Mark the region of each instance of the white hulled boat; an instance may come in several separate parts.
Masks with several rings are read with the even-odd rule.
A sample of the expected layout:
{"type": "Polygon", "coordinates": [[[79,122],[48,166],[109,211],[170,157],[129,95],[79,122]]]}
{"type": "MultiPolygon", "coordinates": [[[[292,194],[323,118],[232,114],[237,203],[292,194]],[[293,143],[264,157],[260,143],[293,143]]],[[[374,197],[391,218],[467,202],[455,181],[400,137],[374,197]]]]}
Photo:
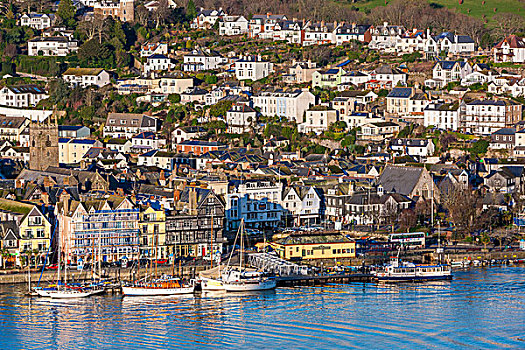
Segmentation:
{"type": "Polygon", "coordinates": [[[402,262],[398,257],[392,257],[390,264],[388,264],[382,269],[374,272],[375,277],[378,281],[391,282],[412,282],[419,281],[442,280],[448,280],[452,279],[451,269],[450,265],[442,264],[430,265],[416,264],[409,262],[402,262]]]}
{"type": "Polygon", "coordinates": [[[235,240],[234,247],[238,239],[240,239],[239,266],[237,267],[230,267],[230,261],[233,254],[233,250],[229,258],[227,267],[223,270],[221,282],[227,292],[240,292],[253,291],[270,290],[276,288],[276,279],[262,272],[249,269],[243,266],[244,244],[244,219],[242,219],[235,240]]]}

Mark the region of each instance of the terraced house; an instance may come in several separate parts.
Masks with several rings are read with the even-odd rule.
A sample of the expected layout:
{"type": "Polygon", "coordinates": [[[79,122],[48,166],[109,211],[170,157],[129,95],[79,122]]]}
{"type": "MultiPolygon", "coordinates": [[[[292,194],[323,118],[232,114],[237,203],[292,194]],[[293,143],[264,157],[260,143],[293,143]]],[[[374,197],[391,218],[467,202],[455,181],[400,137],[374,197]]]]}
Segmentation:
{"type": "Polygon", "coordinates": [[[49,219],[46,217],[38,207],[34,206],[22,220],[19,225],[19,231],[20,237],[19,246],[20,254],[27,256],[35,256],[39,258],[39,261],[46,253],[50,247],[53,230],[53,226],[49,219]]]}

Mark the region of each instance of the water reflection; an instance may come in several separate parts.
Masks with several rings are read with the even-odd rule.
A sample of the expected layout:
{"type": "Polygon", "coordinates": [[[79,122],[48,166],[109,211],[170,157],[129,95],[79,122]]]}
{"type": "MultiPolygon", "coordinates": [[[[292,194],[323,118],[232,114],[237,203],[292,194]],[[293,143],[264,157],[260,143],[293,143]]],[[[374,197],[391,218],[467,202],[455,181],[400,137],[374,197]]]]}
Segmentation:
{"type": "Polygon", "coordinates": [[[47,349],[107,349],[140,348],[146,349],[227,347],[232,348],[303,348],[468,348],[525,348],[525,333],[522,323],[524,316],[525,269],[517,266],[458,272],[454,281],[393,285],[363,283],[294,288],[281,288],[274,291],[234,294],[221,292],[203,293],[194,296],[126,297],[111,295],[69,301],[25,297],[23,287],[3,287],[0,296],[0,319],[2,348],[47,349]]]}

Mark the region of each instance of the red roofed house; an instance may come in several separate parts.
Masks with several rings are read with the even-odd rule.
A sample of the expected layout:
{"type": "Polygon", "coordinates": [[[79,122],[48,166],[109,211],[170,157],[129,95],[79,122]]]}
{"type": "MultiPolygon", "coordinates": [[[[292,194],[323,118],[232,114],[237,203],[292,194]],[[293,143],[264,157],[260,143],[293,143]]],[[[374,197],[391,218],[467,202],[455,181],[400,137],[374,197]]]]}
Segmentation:
{"type": "Polygon", "coordinates": [[[525,43],[524,39],[515,35],[509,35],[503,40],[499,43],[493,48],[494,58],[494,62],[502,62],[525,63],[525,43]]]}

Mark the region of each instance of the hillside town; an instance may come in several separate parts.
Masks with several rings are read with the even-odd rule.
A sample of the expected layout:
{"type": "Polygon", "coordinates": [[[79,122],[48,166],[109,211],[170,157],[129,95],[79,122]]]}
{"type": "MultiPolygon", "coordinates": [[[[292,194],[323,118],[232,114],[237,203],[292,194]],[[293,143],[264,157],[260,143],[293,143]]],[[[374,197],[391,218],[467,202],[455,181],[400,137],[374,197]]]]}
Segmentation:
{"type": "Polygon", "coordinates": [[[277,13],[232,12],[232,7],[201,7],[198,1],[83,0],[39,1],[2,1],[0,11],[1,82],[0,87],[0,248],[2,269],[53,264],[59,255],[71,264],[93,263],[96,255],[106,263],[152,259],[172,264],[184,260],[205,260],[230,251],[239,227],[245,227],[253,249],[269,247],[286,260],[354,259],[385,244],[392,233],[424,232],[428,243],[516,249],[525,220],[525,43],[523,22],[500,21],[500,26],[489,32],[460,13],[446,12],[461,19],[414,27],[406,23],[389,23],[389,16],[371,16],[346,19],[321,18],[317,11],[309,18],[277,13]]]}

